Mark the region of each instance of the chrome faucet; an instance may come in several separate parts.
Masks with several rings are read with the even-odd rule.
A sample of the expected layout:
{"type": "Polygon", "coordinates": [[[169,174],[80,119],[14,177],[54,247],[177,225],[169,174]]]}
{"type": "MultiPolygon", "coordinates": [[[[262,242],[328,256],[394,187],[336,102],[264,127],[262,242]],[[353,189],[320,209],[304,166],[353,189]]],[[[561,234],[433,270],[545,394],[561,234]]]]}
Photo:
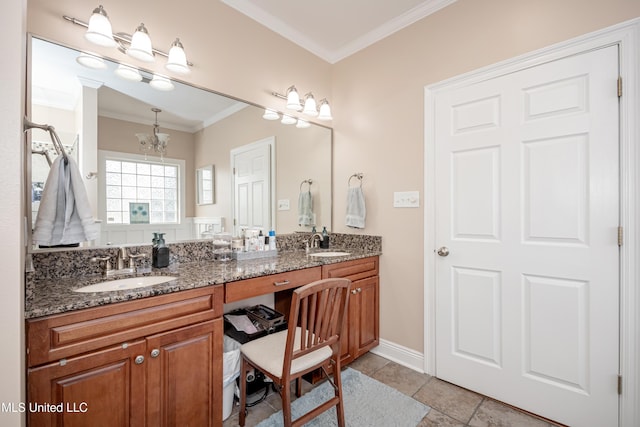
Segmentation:
{"type": "Polygon", "coordinates": [[[130,268],[129,263],[129,255],[128,251],[126,247],[121,247],[118,249],[117,258],[117,270],[129,269],[130,268]]]}
{"type": "Polygon", "coordinates": [[[137,270],[136,260],[140,258],[145,258],[147,255],[143,253],[135,254],[129,253],[126,247],[119,247],[116,259],[116,269],[112,268],[111,261],[109,256],[92,258],[91,261],[99,263],[102,271],[102,275],[107,277],[115,275],[131,273],[135,273],[137,270]]]}
{"type": "Polygon", "coordinates": [[[320,243],[323,241],[323,237],[321,233],[315,233],[312,234],[309,240],[309,246],[312,248],[318,248],[320,247],[320,243]]]}

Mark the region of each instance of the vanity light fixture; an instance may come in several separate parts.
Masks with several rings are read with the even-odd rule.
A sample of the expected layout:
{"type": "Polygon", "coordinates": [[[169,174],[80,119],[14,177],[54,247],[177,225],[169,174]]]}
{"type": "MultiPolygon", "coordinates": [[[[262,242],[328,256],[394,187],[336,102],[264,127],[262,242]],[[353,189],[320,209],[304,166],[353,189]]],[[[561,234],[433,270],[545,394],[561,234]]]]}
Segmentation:
{"type": "Polygon", "coordinates": [[[169,51],[167,63],[166,63],[165,67],[171,71],[181,74],[186,74],[190,72],[190,71],[182,43],[180,42],[179,38],[175,38],[177,39],[173,42],[169,51]]]}
{"type": "Polygon", "coordinates": [[[151,41],[147,29],[142,22],[137,28],[131,39],[130,46],[126,50],[126,54],[134,58],[144,62],[153,62],[154,58],[151,41]]]}
{"type": "Polygon", "coordinates": [[[119,64],[115,71],[114,70],[115,74],[122,78],[126,80],[138,82],[142,81],[143,78],[138,69],[124,64],[119,64]]]}
{"type": "Polygon", "coordinates": [[[144,24],[140,24],[132,36],[124,32],[113,33],[110,21],[104,8],[100,4],[93,12],[88,23],[63,14],[64,19],[74,24],[87,28],[85,38],[92,43],[107,47],[116,47],[122,52],[138,60],[145,62],[154,62],[156,54],[168,58],[165,67],[172,72],[182,74],[188,73],[193,64],[187,60],[183,45],[178,38],[172,43],[169,53],[153,48],[148,31],[144,24]]]}
{"type": "Polygon", "coordinates": [[[295,118],[288,115],[284,115],[284,113],[282,117],[281,123],[287,125],[294,124],[298,121],[295,118]]]}
{"type": "Polygon", "coordinates": [[[173,83],[166,77],[155,74],[154,73],[153,77],[149,83],[152,87],[158,90],[165,91],[170,91],[174,89],[173,83]]]}
{"type": "Polygon", "coordinates": [[[304,97],[304,104],[301,103],[299,95],[295,86],[293,85],[287,89],[285,96],[277,92],[271,92],[272,96],[287,100],[286,108],[295,110],[296,111],[300,111],[304,114],[311,117],[316,117],[320,120],[333,120],[330,106],[328,100],[324,98],[317,104],[314,96],[312,92],[308,92],[304,97]]]}
{"type": "Polygon", "coordinates": [[[264,113],[262,117],[267,120],[276,120],[280,119],[280,117],[278,113],[272,109],[266,108],[264,113]]]}
{"type": "Polygon", "coordinates": [[[299,112],[302,108],[300,102],[300,98],[296,88],[293,85],[287,89],[286,97],[287,101],[286,108],[294,110],[299,112]]]}
{"type": "Polygon", "coordinates": [[[80,64],[88,68],[95,69],[105,69],[107,66],[103,59],[97,56],[92,55],[83,53],[76,58],[76,61],[80,64]]]}
{"type": "Polygon", "coordinates": [[[113,36],[111,23],[102,5],[100,5],[94,9],[89,21],[85,35],[86,40],[98,45],[108,47],[116,47],[116,42],[113,36]]]}
{"type": "Polygon", "coordinates": [[[325,98],[320,101],[320,105],[318,117],[317,116],[318,120],[333,120],[331,112],[330,106],[326,98],[325,98]]]}
{"type": "Polygon", "coordinates": [[[138,139],[140,146],[140,150],[146,153],[153,151],[160,154],[161,158],[165,155],[169,139],[169,134],[160,132],[157,116],[162,110],[155,107],[151,109],[155,114],[155,122],[153,126],[153,134],[151,135],[144,133],[136,133],[135,135],[138,139]]]}
{"type": "Polygon", "coordinates": [[[307,121],[302,119],[298,119],[296,124],[296,128],[305,129],[303,128],[308,128],[310,127],[310,123],[307,121]]]}
{"type": "Polygon", "coordinates": [[[304,104],[303,113],[304,114],[314,117],[318,115],[317,107],[315,99],[312,93],[309,93],[305,95],[305,100],[304,104]]]}

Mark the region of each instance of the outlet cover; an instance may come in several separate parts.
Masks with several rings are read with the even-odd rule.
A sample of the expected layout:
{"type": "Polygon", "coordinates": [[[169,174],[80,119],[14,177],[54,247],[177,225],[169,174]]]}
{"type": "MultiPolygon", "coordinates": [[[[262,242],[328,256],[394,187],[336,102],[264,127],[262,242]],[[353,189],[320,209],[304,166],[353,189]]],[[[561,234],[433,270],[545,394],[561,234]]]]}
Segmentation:
{"type": "Polygon", "coordinates": [[[419,191],[407,191],[403,192],[394,192],[393,206],[400,208],[418,208],[420,205],[420,200],[419,191]]]}

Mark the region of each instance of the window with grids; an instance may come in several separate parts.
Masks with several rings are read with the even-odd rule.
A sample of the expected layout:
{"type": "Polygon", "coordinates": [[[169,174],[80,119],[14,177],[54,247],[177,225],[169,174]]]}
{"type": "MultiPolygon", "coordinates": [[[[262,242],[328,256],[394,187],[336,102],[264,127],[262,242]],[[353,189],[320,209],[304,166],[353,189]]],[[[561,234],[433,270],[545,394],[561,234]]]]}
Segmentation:
{"type": "Polygon", "coordinates": [[[149,161],[135,161],[127,160],[105,159],[106,183],[106,215],[108,224],[177,224],[179,218],[178,187],[180,172],[179,165],[166,162],[160,163],[149,161]]]}

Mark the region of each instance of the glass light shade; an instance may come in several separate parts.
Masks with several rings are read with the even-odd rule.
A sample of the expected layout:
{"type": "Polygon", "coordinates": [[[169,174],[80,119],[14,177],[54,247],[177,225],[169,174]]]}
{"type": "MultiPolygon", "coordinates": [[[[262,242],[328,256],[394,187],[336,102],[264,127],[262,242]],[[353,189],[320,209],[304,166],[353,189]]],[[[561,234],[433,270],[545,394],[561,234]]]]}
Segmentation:
{"type": "Polygon", "coordinates": [[[318,115],[315,98],[310,93],[305,96],[305,101],[304,105],[303,114],[309,115],[310,116],[314,116],[314,117],[318,115]]]}
{"type": "Polygon", "coordinates": [[[126,80],[138,82],[142,80],[142,76],[139,71],[135,68],[124,64],[120,64],[115,71],[116,75],[126,80]]]}
{"type": "Polygon", "coordinates": [[[172,82],[167,78],[163,76],[156,75],[154,74],[152,79],[149,83],[153,88],[158,90],[165,91],[170,91],[174,89],[174,86],[172,82]]]}
{"type": "Polygon", "coordinates": [[[167,62],[164,66],[170,71],[181,74],[186,74],[190,72],[183,46],[177,37],[171,46],[169,52],[167,62]]]}
{"type": "Polygon", "coordinates": [[[101,4],[98,8],[94,9],[92,16],[91,16],[88,24],[88,28],[84,35],[87,40],[97,45],[109,47],[116,47],[116,42],[113,37],[111,25],[105,10],[103,8],[101,4]]]}
{"type": "Polygon", "coordinates": [[[287,115],[283,115],[282,118],[281,123],[284,124],[288,125],[290,124],[294,124],[298,121],[296,119],[292,117],[287,115]]]}
{"type": "Polygon", "coordinates": [[[302,110],[301,109],[300,102],[300,98],[295,86],[291,86],[287,91],[287,103],[286,107],[293,110],[298,111],[302,110]]]}
{"type": "Polygon", "coordinates": [[[95,69],[102,69],[106,68],[106,64],[102,58],[95,56],[87,54],[82,54],[76,57],[76,62],[88,68],[95,69]]]}
{"type": "Polygon", "coordinates": [[[296,124],[296,128],[302,128],[300,129],[308,128],[310,127],[310,123],[304,120],[300,119],[298,119],[296,124]]]}
{"type": "Polygon", "coordinates": [[[262,117],[267,120],[277,120],[280,118],[277,112],[273,110],[267,108],[264,113],[262,117]]]}
{"type": "Polygon", "coordinates": [[[156,133],[156,135],[158,143],[156,150],[159,151],[165,150],[169,142],[170,137],[169,134],[165,133],[156,133]]]}
{"type": "Polygon", "coordinates": [[[151,41],[147,31],[142,22],[132,37],[130,46],[127,50],[127,54],[132,57],[145,62],[153,62],[154,60],[151,41]]]}
{"type": "Polygon", "coordinates": [[[330,106],[327,100],[323,99],[320,103],[320,107],[318,117],[319,120],[333,120],[332,116],[330,106]]]}

